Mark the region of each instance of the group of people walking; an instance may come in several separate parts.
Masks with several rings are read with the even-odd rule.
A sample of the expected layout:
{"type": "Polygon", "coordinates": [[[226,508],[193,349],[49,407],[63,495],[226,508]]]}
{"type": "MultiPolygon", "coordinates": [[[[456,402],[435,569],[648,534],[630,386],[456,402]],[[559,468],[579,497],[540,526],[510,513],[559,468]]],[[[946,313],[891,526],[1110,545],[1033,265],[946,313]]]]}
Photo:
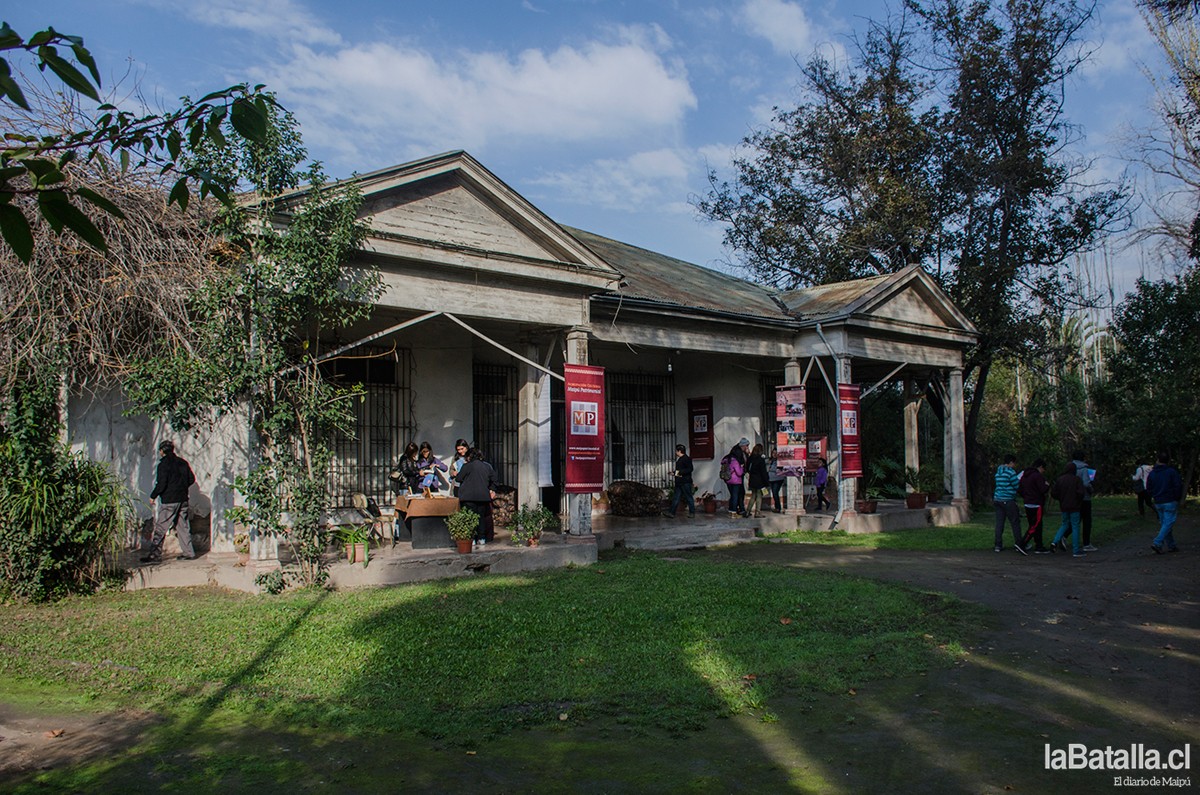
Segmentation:
{"type": "MultiPolygon", "coordinates": [[[[1094,469],[1090,468],[1082,451],[1075,451],[1052,483],[1046,476],[1046,460],[1039,458],[1021,472],[1017,472],[1016,455],[1007,454],[994,475],[993,505],[995,509],[994,552],[1004,550],[1004,526],[1011,525],[1013,549],[1022,554],[1048,554],[1067,550],[1066,539],[1070,537],[1073,557],[1082,557],[1099,549],[1091,542],[1094,469]],[[1048,547],[1044,541],[1045,510],[1050,497],[1059,502],[1061,517],[1058,529],[1048,547]],[[1018,501],[1024,509],[1028,529],[1022,532],[1018,501]]],[[[1177,550],[1172,531],[1182,492],[1181,478],[1165,453],[1160,455],[1158,466],[1134,473],[1135,481],[1141,475],[1143,488],[1161,521],[1160,531],[1151,546],[1157,554],[1177,550]]],[[[1139,495],[1139,511],[1144,510],[1143,500],[1139,495]]]]}

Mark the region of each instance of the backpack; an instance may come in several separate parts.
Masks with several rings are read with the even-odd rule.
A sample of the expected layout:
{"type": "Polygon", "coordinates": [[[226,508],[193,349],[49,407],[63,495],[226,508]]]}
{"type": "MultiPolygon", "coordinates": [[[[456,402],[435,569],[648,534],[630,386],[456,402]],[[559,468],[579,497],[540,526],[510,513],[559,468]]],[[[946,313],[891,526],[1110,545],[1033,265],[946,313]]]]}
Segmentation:
{"type": "Polygon", "coordinates": [[[726,456],[721,459],[720,464],[719,479],[725,482],[729,482],[732,476],[730,466],[730,456],[726,456]]]}

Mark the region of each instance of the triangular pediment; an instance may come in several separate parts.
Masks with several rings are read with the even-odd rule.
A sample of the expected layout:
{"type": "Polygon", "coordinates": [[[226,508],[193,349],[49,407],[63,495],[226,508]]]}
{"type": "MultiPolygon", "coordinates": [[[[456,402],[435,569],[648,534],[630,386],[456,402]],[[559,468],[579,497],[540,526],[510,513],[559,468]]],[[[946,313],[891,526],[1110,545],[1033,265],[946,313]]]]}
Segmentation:
{"type": "Polygon", "coordinates": [[[974,325],[954,304],[931,276],[918,267],[913,266],[882,280],[846,309],[846,314],[905,325],[958,332],[975,332],[974,325]]]}

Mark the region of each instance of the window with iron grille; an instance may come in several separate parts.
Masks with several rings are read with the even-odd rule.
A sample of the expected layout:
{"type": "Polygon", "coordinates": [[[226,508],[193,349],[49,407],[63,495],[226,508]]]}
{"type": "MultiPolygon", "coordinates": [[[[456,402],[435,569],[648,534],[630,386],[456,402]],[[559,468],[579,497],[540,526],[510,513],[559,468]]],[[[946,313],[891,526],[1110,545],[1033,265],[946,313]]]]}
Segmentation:
{"type": "Polygon", "coordinates": [[[673,487],[674,457],[676,436],[673,381],[671,377],[609,372],[606,379],[607,402],[606,411],[607,460],[610,481],[631,480],[660,488],[673,487]]]}
{"type": "Polygon", "coordinates": [[[322,365],[323,375],[343,385],[360,385],[365,392],[353,404],[353,435],[336,434],[332,440],[333,458],[330,470],[330,491],[334,507],[351,507],[353,493],[361,492],[381,504],[391,501],[391,484],[387,476],[395,466],[407,442],[416,433],[412,407],[411,379],[412,367],[410,351],[402,349],[357,349],[354,356],[335,359],[322,365]]]}
{"type": "Polygon", "coordinates": [[[513,366],[485,364],[477,362],[473,366],[473,391],[474,403],[473,422],[475,434],[474,443],[492,466],[500,483],[516,486],[518,474],[518,399],[517,368],[513,366]]]}
{"type": "Polygon", "coordinates": [[[762,396],[762,424],[764,439],[764,448],[768,451],[775,446],[777,425],[776,410],[776,397],[777,387],[784,384],[785,378],[783,373],[760,374],[760,380],[762,396]]]}

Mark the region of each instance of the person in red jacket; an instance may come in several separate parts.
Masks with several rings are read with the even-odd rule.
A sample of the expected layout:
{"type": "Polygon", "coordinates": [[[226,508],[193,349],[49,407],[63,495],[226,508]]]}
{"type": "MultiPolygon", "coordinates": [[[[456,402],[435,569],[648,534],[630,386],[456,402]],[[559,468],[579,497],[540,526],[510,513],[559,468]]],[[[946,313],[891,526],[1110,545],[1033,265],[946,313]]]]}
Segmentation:
{"type": "Polygon", "coordinates": [[[1037,458],[1028,468],[1021,473],[1018,488],[1018,494],[1022,499],[1025,509],[1029,528],[1023,541],[1028,544],[1031,539],[1035,542],[1034,554],[1047,554],[1054,551],[1052,547],[1048,548],[1044,546],[1043,533],[1045,504],[1051,487],[1044,474],[1046,466],[1044,458],[1037,458]]]}

